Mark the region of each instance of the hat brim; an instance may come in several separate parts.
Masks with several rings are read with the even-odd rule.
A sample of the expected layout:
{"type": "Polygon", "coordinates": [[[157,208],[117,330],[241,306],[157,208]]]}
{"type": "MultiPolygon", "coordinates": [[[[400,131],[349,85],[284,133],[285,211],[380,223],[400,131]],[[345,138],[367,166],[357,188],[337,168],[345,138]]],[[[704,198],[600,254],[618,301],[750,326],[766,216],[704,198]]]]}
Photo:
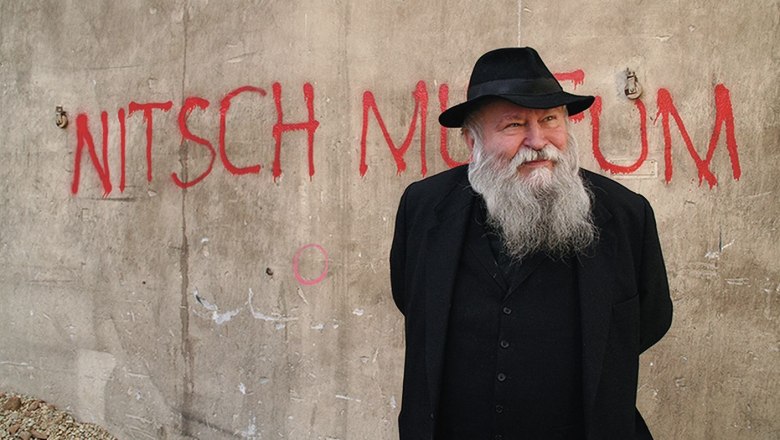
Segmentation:
{"type": "Polygon", "coordinates": [[[595,98],[592,96],[576,95],[561,91],[552,94],[538,95],[513,95],[509,94],[495,95],[483,95],[473,99],[454,106],[441,113],[438,119],[440,124],[445,127],[455,128],[461,127],[466,117],[477,108],[490,98],[500,98],[511,102],[520,106],[535,109],[542,109],[553,108],[561,106],[566,106],[569,117],[585,110],[591,106],[595,98]]]}

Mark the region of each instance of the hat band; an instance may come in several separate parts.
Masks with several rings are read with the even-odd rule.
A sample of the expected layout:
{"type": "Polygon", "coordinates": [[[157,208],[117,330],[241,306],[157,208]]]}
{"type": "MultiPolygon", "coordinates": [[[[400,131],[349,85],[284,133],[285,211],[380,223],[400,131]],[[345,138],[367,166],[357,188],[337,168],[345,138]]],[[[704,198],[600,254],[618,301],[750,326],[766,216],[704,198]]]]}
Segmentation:
{"type": "Polygon", "coordinates": [[[543,95],[562,91],[560,84],[553,78],[541,78],[537,79],[504,79],[489,81],[468,87],[467,99],[472,99],[486,95],[543,95]]]}

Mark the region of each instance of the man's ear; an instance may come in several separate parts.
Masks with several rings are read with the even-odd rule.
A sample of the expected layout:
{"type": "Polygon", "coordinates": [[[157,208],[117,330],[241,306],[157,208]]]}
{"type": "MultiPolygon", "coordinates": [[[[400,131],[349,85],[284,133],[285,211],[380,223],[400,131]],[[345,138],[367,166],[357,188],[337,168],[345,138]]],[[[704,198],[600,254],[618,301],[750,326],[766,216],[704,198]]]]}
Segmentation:
{"type": "Polygon", "coordinates": [[[462,135],[467,145],[470,150],[473,150],[474,143],[475,141],[474,134],[471,130],[467,128],[463,128],[462,131],[462,135]]]}

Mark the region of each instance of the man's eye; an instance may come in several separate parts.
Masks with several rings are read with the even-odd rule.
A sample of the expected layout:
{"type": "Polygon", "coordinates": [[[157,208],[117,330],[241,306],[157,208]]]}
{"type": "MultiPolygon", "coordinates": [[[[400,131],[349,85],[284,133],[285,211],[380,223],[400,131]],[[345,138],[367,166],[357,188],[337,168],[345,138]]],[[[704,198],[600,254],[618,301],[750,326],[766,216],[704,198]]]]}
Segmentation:
{"type": "Polygon", "coordinates": [[[518,122],[512,122],[507,125],[507,128],[521,127],[525,124],[518,122]]]}

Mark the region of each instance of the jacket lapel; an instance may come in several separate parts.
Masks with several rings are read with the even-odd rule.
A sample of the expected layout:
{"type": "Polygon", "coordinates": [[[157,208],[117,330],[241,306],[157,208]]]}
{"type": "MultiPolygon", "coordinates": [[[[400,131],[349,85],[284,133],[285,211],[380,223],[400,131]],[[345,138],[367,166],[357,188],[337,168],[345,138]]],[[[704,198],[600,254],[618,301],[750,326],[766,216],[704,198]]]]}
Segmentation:
{"type": "Polygon", "coordinates": [[[612,215],[601,203],[597,193],[598,189],[594,188],[594,219],[599,235],[598,240],[577,257],[579,264],[577,269],[578,287],[580,299],[583,358],[583,394],[586,422],[593,412],[609,330],[613,299],[612,294],[615,290],[613,277],[603,276],[611,270],[610,263],[615,254],[616,239],[611,228],[605,227],[612,221],[612,215]]]}
{"type": "Polygon", "coordinates": [[[475,201],[470,218],[465,240],[465,245],[484,270],[487,278],[491,279],[502,292],[506,292],[508,288],[507,281],[502,271],[498,265],[490,244],[490,240],[487,236],[488,233],[484,223],[477,220],[476,210],[480,209],[479,202],[475,201]]]}
{"type": "Polygon", "coordinates": [[[471,216],[471,209],[476,196],[468,184],[465,173],[461,183],[439,203],[435,209],[437,221],[428,233],[425,260],[426,299],[425,305],[426,309],[425,316],[426,363],[431,405],[436,413],[440,389],[447,328],[454,283],[465,237],[471,216]]]}

